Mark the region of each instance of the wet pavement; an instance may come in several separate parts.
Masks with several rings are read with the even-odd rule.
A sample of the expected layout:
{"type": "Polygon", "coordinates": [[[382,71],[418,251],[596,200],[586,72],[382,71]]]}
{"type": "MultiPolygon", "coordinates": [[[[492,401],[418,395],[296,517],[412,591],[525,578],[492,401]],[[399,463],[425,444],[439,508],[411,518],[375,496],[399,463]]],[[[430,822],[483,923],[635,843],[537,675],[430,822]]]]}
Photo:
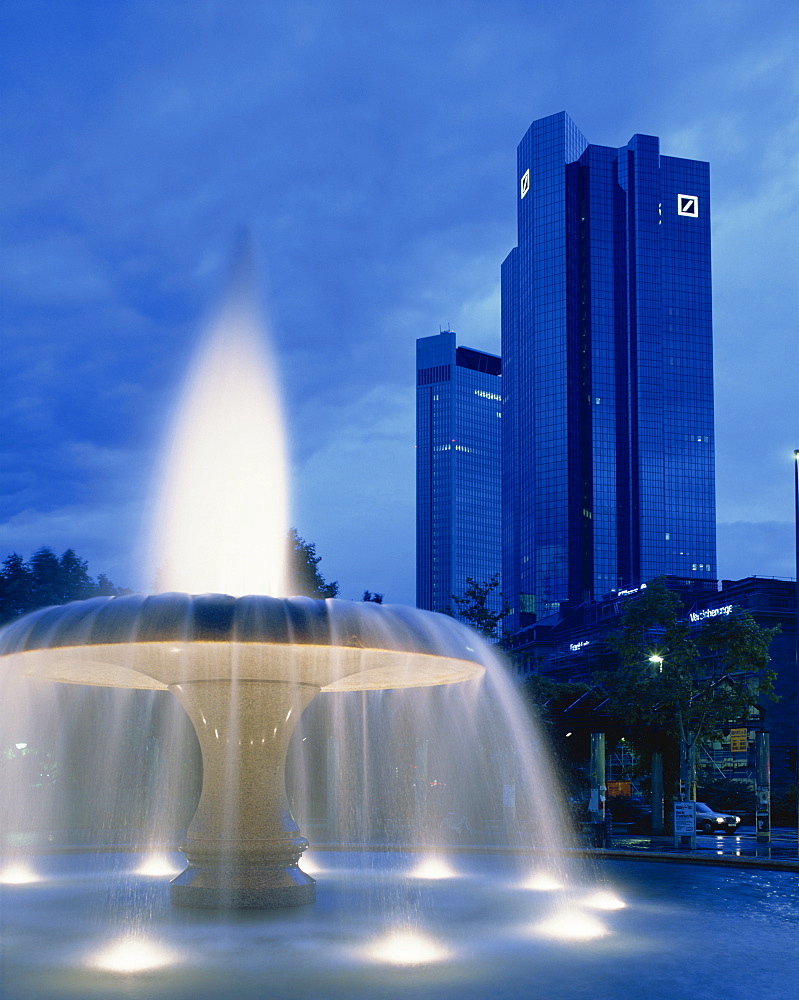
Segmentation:
{"type": "Polygon", "coordinates": [[[585,851],[611,857],[645,857],[651,859],[764,868],[780,870],[793,870],[799,873],[799,841],[796,828],[780,827],[772,829],[770,843],[757,843],[754,826],[742,826],[733,834],[697,834],[695,850],[684,845],[676,846],[673,836],[659,836],[632,834],[614,834],[610,845],[604,848],[585,847],[585,851]]]}

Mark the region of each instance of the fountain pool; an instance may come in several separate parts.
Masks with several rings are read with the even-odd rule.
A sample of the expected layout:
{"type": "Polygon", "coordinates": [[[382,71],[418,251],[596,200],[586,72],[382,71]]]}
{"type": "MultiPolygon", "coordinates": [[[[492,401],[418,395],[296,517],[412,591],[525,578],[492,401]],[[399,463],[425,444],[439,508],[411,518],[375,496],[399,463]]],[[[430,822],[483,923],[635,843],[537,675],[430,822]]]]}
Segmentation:
{"type": "Polygon", "coordinates": [[[612,887],[598,871],[573,891],[529,887],[547,885],[539,862],[530,864],[539,880],[519,883],[516,860],[505,854],[454,853],[437,858],[438,879],[429,853],[316,851],[305,856],[320,878],[316,904],[288,910],[228,912],[174,909],[169,903],[168,870],[182,867],[180,856],[164,855],[143,875],[142,856],[123,853],[46,855],[32,861],[38,881],[4,886],[2,983],[5,1000],[85,1000],[115,996],[146,1000],[215,1000],[219,998],[300,1000],[476,1000],[538,997],[675,1000],[707,992],[738,1000],[764,995],[787,1000],[799,979],[799,903],[795,874],[630,861],[611,863],[612,887]]]}

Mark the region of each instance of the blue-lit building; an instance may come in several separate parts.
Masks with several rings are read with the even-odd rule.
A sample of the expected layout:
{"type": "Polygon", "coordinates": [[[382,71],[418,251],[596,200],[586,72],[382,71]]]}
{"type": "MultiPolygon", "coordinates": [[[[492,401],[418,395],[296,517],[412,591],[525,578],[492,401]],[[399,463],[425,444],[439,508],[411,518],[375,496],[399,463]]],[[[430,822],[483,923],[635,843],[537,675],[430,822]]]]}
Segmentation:
{"type": "MultiPolygon", "coordinates": [[[[771,778],[774,788],[784,788],[797,782],[796,748],[799,735],[799,703],[796,665],[797,589],[794,580],[758,577],[750,577],[740,580],[709,581],[666,578],[666,585],[681,598],[689,627],[698,627],[703,621],[740,610],[748,613],[761,628],[779,627],[769,646],[769,669],[776,671],[775,691],[777,701],[764,698],[759,710],[740,720],[729,720],[729,728],[744,728],[749,736],[746,753],[732,754],[729,735],[716,742],[705,742],[698,759],[699,769],[755,781],[755,732],[762,729],[771,735],[771,778]]],[[[619,630],[627,603],[634,599],[640,588],[635,588],[628,594],[621,592],[575,606],[558,615],[538,621],[515,633],[510,640],[510,653],[517,675],[542,674],[560,682],[594,684],[598,672],[613,671],[620,661],[608,642],[608,634],[619,630]]],[[[582,727],[585,732],[619,729],[619,722],[603,716],[604,692],[596,708],[577,699],[562,720],[572,730],[582,727]]],[[[711,659],[703,664],[712,675],[718,666],[711,659]]]]}
{"type": "MultiPolygon", "coordinates": [[[[501,524],[500,469],[502,382],[500,357],[456,345],[456,333],[449,330],[417,341],[417,607],[441,611],[452,606],[452,595],[463,596],[467,576],[483,583],[501,571],[501,524]]],[[[497,590],[490,599],[498,611],[502,602],[497,590]]]]}
{"type": "Polygon", "coordinates": [[[503,461],[503,591],[514,611],[506,625],[515,630],[586,600],[631,587],[661,574],[688,580],[716,579],[710,241],[709,165],[702,162],[661,155],[657,136],[637,135],[621,148],[591,145],[564,112],[534,122],[517,148],[518,244],[502,265],[503,461]]]}

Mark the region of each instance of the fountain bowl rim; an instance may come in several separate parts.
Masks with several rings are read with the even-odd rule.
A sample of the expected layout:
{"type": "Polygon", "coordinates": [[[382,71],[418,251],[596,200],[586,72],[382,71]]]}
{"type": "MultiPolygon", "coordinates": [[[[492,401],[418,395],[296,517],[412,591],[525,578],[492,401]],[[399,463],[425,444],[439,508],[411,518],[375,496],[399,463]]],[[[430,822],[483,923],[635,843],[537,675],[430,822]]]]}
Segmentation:
{"type": "Polygon", "coordinates": [[[475,632],[462,623],[444,614],[400,605],[350,601],[337,598],[318,599],[303,597],[276,598],[262,595],[234,596],[219,594],[160,593],[152,595],[134,594],[111,597],[104,596],[38,609],[0,629],[0,657],[35,651],[105,646],[173,643],[324,647],[427,655],[483,664],[487,648],[475,632]]]}

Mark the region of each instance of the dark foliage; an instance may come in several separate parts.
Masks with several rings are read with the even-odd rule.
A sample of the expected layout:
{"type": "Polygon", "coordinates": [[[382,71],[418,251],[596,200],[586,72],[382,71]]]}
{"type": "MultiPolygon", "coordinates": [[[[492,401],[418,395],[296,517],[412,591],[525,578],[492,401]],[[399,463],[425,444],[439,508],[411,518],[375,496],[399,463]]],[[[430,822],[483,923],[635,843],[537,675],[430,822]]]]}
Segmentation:
{"type": "Polygon", "coordinates": [[[609,643],[619,654],[621,663],[617,670],[596,675],[609,694],[609,710],[628,725],[659,730],[664,736],[695,746],[705,740],[720,739],[728,723],[748,718],[766,698],[773,698],[774,672],[767,669],[770,642],[777,630],[760,628],[748,613],[737,609],[731,615],[712,619],[691,629],[679,596],[668,590],[663,579],[656,579],[626,606],[620,629],[609,637],[609,643]]]}
{"type": "Polygon", "coordinates": [[[37,608],[61,604],[96,596],[115,596],[130,593],[129,589],[116,587],[104,574],[100,574],[96,581],[89,575],[87,562],[79,558],[71,547],[58,558],[49,547],[42,547],[26,562],[16,552],[7,556],[0,569],[0,624],[4,624],[37,608]]]}
{"type": "Polygon", "coordinates": [[[503,600],[502,607],[497,611],[492,611],[488,605],[489,597],[500,587],[499,574],[494,574],[489,580],[480,582],[471,577],[466,577],[466,587],[462,597],[451,595],[455,608],[444,609],[446,614],[460,619],[488,638],[498,638],[500,623],[510,612],[510,606],[503,600]]]}
{"type": "Polygon", "coordinates": [[[339,590],[337,581],[327,582],[317,567],[322,557],[317,555],[315,543],[306,542],[295,529],[290,529],[289,536],[290,555],[289,562],[289,593],[293,596],[305,596],[321,599],[337,597],[339,590]]]}

